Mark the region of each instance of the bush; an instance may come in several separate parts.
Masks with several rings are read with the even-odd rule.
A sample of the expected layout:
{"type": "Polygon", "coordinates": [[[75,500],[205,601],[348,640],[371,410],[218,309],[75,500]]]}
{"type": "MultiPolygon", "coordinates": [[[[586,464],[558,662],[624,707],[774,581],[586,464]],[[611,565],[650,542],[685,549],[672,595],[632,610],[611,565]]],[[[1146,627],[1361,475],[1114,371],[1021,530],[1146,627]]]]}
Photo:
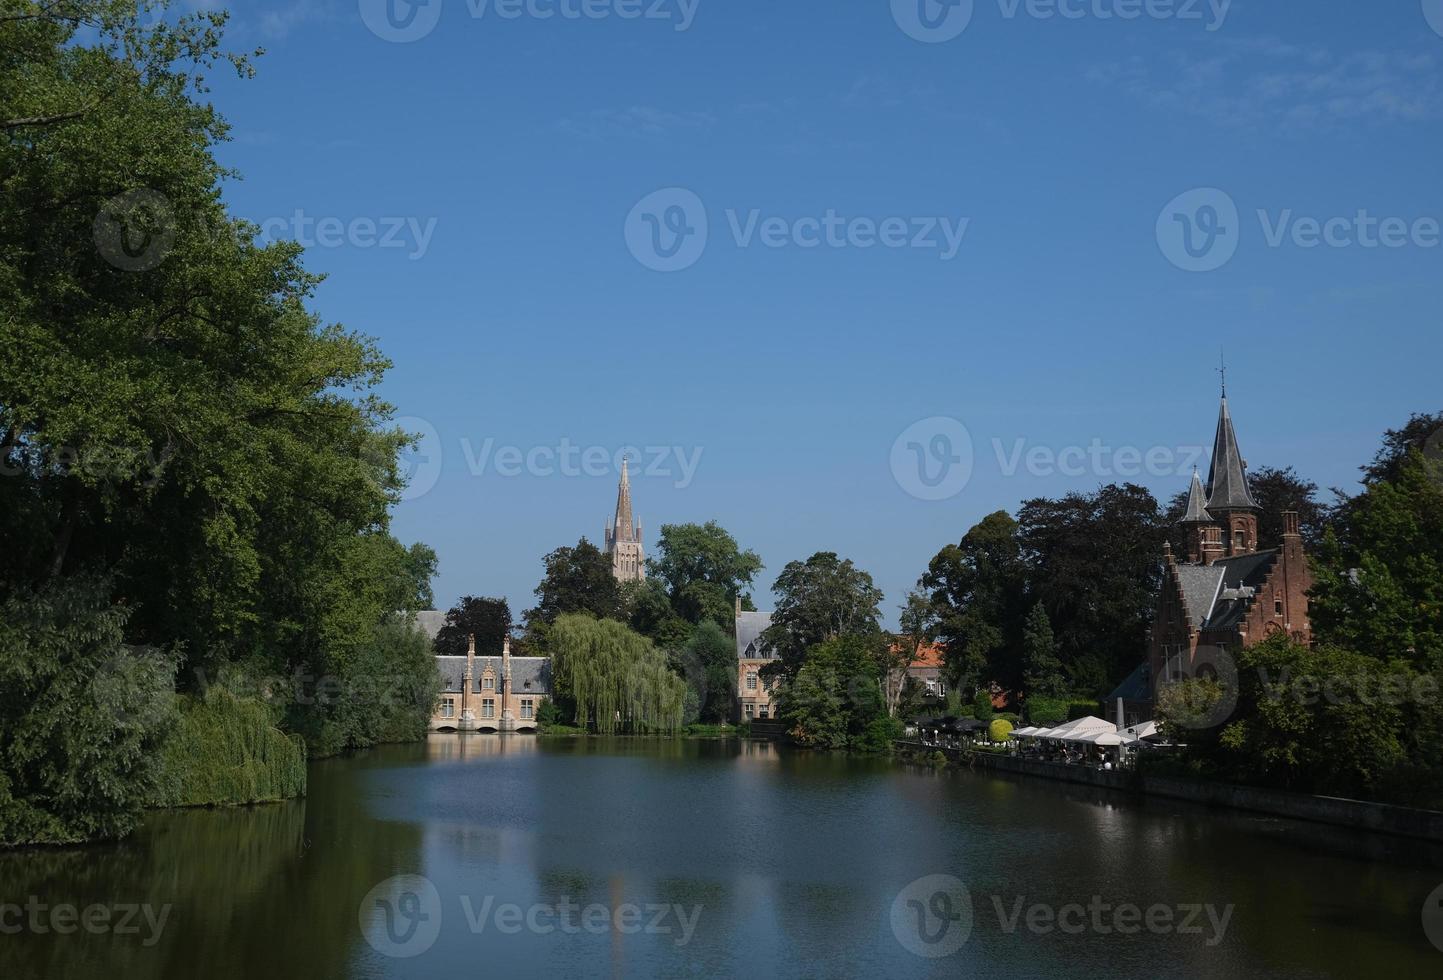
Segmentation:
{"type": "Polygon", "coordinates": [[[1034,696],[1027,699],[1025,703],[1025,712],[1030,724],[1034,726],[1044,726],[1049,727],[1057,725],[1067,720],[1068,706],[1065,700],[1038,697],[1034,696]]]}
{"type": "Polygon", "coordinates": [[[991,722],[988,729],[989,739],[994,742],[1003,742],[1010,739],[1013,728],[1012,723],[1004,719],[999,718],[991,722]]]}
{"type": "Polygon", "coordinates": [[[132,830],[143,807],[153,799],[157,789],[159,749],[175,720],[174,676],[178,660],[173,654],[128,646],[121,641],[128,610],[110,603],[105,582],[68,580],[35,593],[19,593],[0,606],[0,808],[0,845],[77,842],[122,837],[132,830]]]}
{"type": "Polygon", "coordinates": [[[903,726],[899,720],[883,715],[873,719],[859,737],[855,739],[852,746],[855,750],[863,752],[883,752],[888,750],[894,740],[902,736],[903,726]]]}
{"type": "Polygon", "coordinates": [[[179,696],[180,722],[162,752],[160,787],[154,804],[171,807],[234,805],[283,800],[303,795],[306,787],[305,745],[299,736],[285,734],[276,728],[271,710],[260,701],[238,698],[216,687],[202,697],[179,696]]]}

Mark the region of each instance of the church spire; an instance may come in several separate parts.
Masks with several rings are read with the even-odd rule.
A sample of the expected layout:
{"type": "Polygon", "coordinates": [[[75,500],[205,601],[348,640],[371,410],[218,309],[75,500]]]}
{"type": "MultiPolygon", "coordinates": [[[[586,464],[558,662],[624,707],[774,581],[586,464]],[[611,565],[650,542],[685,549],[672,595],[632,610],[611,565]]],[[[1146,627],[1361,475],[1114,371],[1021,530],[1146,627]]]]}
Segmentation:
{"type": "Polygon", "coordinates": [[[1260,509],[1247,484],[1245,464],[1240,451],[1226,396],[1222,398],[1208,480],[1206,508],[1215,515],[1225,511],[1247,510],[1256,511],[1260,509]]]}
{"type": "Polygon", "coordinates": [[[616,510],[613,526],[614,542],[632,542],[637,540],[638,536],[634,527],[627,458],[623,458],[616,510]]]}

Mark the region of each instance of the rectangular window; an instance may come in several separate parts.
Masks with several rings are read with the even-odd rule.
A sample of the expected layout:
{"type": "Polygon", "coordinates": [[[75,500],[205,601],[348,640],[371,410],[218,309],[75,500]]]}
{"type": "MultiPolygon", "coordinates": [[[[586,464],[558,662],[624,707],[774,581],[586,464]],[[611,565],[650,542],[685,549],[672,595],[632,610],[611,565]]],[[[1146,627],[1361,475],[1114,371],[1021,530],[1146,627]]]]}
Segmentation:
{"type": "Polygon", "coordinates": [[[482,706],[482,717],[488,719],[495,718],[495,700],[490,698],[483,699],[482,706]]]}
{"type": "Polygon", "coordinates": [[[753,718],[755,710],[755,706],[749,702],[744,705],[744,714],[747,719],[753,718]]]}
{"type": "Polygon", "coordinates": [[[749,672],[746,677],[746,684],[747,690],[756,690],[758,685],[758,674],[755,672],[749,672]]]}
{"type": "Polygon", "coordinates": [[[946,688],[945,681],[939,678],[937,681],[936,692],[939,697],[946,695],[946,688]]]}
{"type": "Polygon", "coordinates": [[[1275,596],[1275,614],[1281,616],[1284,612],[1284,603],[1281,593],[1277,593],[1275,596]]]}
{"type": "Polygon", "coordinates": [[[927,678],[925,684],[928,695],[935,695],[937,692],[937,687],[936,680],[932,678],[927,678]]]}
{"type": "Polygon", "coordinates": [[[494,676],[487,676],[483,678],[483,689],[489,691],[495,689],[495,680],[494,676]]]}
{"type": "Polygon", "coordinates": [[[521,699],[521,719],[532,719],[534,716],[534,701],[531,699],[521,699]]]}
{"type": "Polygon", "coordinates": [[[445,718],[455,718],[455,698],[444,698],[442,704],[441,715],[445,718]]]}

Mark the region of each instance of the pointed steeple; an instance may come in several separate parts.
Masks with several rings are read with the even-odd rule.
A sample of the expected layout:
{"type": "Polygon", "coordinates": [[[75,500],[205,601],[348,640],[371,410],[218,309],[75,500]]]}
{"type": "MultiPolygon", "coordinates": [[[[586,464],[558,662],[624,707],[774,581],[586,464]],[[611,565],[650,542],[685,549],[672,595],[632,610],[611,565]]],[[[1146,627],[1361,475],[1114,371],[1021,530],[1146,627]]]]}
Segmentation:
{"type": "Polygon", "coordinates": [[[1187,504],[1186,512],[1180,522],[1182,524],[1205,524],[1214,522],[1213,517],[1208,513],[1205,503],[1205,491],[1197,469],[1194,468],[1187,504]]]}
{"type": "Polygon", "coordinates": [[[1239,448],[1225,393],[1222,397],[1218,424],[1208,480],[1206,509],[1216,515],[1221,511],[1260,510],[1247,484],[1245,466],[1239,448]]]}
{"type": "Polygon", "coordinates": [[[613,526],[614,530],[612,540],[616,542],[634,542],[637,536],[633,522],[632,505],[627,460],[624,456],[623,459],[616,510],[613,526]]]}

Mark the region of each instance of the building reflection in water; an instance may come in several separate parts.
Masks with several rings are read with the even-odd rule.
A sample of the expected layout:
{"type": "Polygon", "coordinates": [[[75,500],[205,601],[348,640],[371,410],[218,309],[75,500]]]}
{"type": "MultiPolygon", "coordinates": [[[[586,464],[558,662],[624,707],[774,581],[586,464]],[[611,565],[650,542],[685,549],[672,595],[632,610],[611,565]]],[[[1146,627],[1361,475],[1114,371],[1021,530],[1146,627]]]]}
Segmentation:
{"type": "Polygon", "coordinates": [[[428,735],[426,743],[426,759],[431,762],[473,762],[503,756],[521,756],[535,754],[538,750],[538,738],[530,734],[504,734],[469,732],[434,734],[428,735]]]}

